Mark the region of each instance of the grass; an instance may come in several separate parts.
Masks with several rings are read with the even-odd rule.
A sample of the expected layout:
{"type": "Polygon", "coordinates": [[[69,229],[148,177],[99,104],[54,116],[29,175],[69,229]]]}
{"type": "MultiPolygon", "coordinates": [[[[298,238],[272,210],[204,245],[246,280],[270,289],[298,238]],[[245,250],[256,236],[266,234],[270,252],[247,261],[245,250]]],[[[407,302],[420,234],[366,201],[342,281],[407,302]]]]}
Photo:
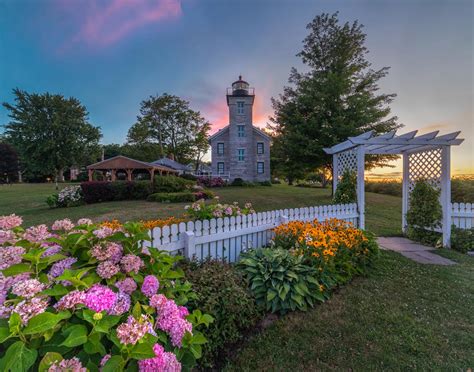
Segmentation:
{"type": "MultiPolygon", "coordinates": [[[[0,186],[0,215],[15,213],[22,216],[26,226],[43,223],[51,225],[54,220],[68,217],[74,220],[83,217],[87,217],[97,221],[116,219],[121,221],[164,218],[170,216],[182,216],[186,203],[175,203],[171,204],[142,201],[127,201],[100,203],[70,208],[51,209],[44,203],[47,196],[55,192],[54,185],[50,184],[16,184],[11,186],[0,186]]],[[[293,187],[285,185],[275,185],[271,187],[228,187],[214,190],[216,194],[220,196],[222,202],[230,203],[237,200],[240,204],[251,202],[257,211],[300,207],[327,204],[331,202],[330,189],[305,188],[293,187]]],[[[379,235],[401,235],[401,199],[397,197],[371,193],[367,193],[366,200],[367,204],[366,209],[367,228],[379,235]]]]}
{"type": "Polygon", "coordinates": [[[474,295],[472,284],[474,280],[474,259],[453,251],[441,251],[442,255],[458,262],[456,266],[438,266],[418,264],[396,253],[383,251],[378,263],[368,277],[356,279],[349,285],[342,288],[327,302],[306,313],[292,313],[278,320],[260,334],[252,338],[226,367],[226,371],[287,371],[342,370],[364,371],[383,370],[466,370],[474,366],[474,295]]]}

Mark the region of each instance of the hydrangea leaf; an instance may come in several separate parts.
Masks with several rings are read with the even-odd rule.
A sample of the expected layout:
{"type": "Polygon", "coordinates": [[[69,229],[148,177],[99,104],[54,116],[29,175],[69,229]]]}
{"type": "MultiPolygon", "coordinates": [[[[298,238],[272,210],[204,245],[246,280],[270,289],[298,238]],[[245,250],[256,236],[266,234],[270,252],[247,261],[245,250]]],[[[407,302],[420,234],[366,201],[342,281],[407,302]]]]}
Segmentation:
{"type": "Polygon", "coordinates": [[[0,370],[4,372],[26,372],[32,367],[36,360],[38,354],[37,350],[32,349],[28,349],[25,344],[21,341],[17,341],[11,345],[6,352],[0,363],[0,370]]]}

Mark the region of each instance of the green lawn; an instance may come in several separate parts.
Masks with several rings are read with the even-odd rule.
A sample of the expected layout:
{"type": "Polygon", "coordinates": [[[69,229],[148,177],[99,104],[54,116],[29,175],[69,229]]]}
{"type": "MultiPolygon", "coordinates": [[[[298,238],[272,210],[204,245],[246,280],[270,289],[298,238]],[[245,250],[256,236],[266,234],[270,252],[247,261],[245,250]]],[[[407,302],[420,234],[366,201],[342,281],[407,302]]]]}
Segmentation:
{"type": "Polygon", "coordinates": [[[306,313],[292,313],[278,320],[261,333],[245,343],[243,349],[236,352],[237,357],[227,366],[226,371],[298,371],[339,370],[344,371],[411,370],[465,371],[474,366],[474,258],[452,251],[440,251],[442,255],[458,262],[456,266],[438,266],[418,264],[394,252],[383,252],[379,262],[367,278],[359,278],[341,289],[327,302],[306,313]]]}
{"type": "MultiPolygon", "coordinates": [[[[96,221],[108,220],[116,218],[121,221],[162,218],[169,216],[182,216],[186,203],[165,204],[143,201],[127,201],[102,203],[70,208],[49,209],[45,202],[46,197],[54,192],[54,184],[18,184],[10,186],[0,186],[0,215],[15,213],[24,217],[25,226],[43,223],[51,224],[54,220],[67,217],[73,220],[83,217],[91,218],[96,221]]],[[[252,188],[228,187],[214,190],[220,197],[222,202],[229,202],[237,201],[242,204],[246,202],[252,202],[256,210],[260,211],[327,204],[331,202],[330,189],[301,188],[284,185],[275,185],[271,187],[256,187],[252,188]]],[[[380,235],[396,235],[401,233],[401,199],[397,197],[371,193],[367,193],[367,206],[366,210],[367,228],[380,235]]]]}

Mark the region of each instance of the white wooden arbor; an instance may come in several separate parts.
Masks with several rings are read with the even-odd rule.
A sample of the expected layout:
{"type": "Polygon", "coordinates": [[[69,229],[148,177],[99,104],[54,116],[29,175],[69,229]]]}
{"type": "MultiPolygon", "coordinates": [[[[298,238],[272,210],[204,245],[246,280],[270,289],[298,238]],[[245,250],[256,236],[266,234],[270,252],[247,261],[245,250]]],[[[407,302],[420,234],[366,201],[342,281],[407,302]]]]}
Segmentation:
{"type": "Polygon", "coordinates": [[[345,141],[324,150],[327,154],[333,155],[333,191],[335,192],[338,182],[346,170],[357,172],[357,201],[359,216],[359,228],[365,228],[364,164],[366,154],[401,154],[403,158],[403,168],[402,229],[406,233],[406,215],[409,203],[409,196],[417,180],[424,179],[441,190],[440,201],[443,212],[442,224],[443,246],[450,246],[451,218],[450,146],[462,144],[463,139],[458,139],[459,132],[438,136],[439,130],[418,136],[416,130],[402,135],[396,135],[396,130],[375,137],[373,130],[355,137],[350,137],[345,141]]]}

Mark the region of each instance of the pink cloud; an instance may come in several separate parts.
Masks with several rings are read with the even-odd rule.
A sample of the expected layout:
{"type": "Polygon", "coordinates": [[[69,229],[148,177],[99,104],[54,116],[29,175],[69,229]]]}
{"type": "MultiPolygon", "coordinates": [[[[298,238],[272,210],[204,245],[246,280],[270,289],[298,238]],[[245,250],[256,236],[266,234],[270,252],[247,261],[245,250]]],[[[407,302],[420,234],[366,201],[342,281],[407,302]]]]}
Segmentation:
{"type": "Polygon", "coordinates": [[[79,29],[72,38],[72,43],[83,43],[102,46],[112,44],[117,42],[121,39],[147,25],[170,19],[179,17],[182,13],[181,4],[181,0],[112,0],[108,2],[97,0],[80,1],[81,7],[76,9],[77,3],[73,2],[61,2],[62,8],[75,7],[74,11],[79,22],[79,29]]]}

